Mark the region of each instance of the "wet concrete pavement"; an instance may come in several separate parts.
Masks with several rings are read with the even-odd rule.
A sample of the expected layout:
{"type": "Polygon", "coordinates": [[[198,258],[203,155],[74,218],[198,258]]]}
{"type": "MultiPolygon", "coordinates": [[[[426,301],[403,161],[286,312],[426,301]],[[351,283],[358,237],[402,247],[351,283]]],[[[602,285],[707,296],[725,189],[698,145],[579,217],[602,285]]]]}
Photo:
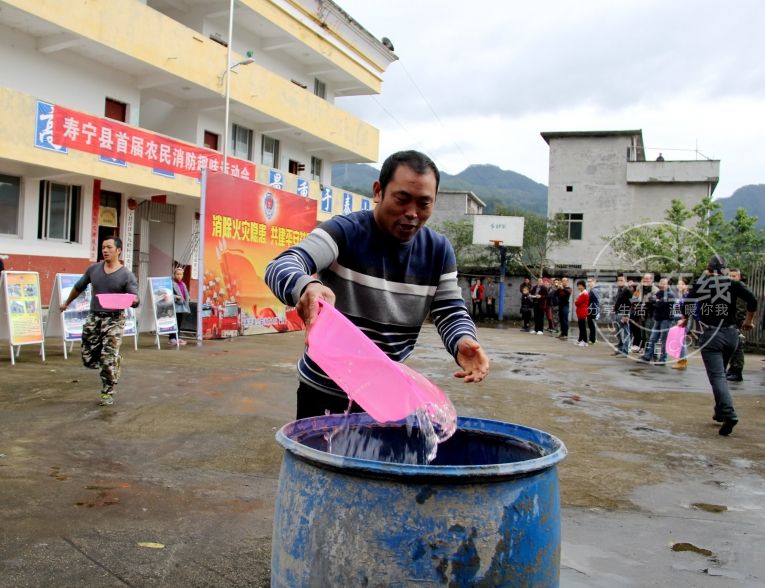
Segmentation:
{"type": "MultiPolygon", "coordinates": [[[[114,407],[98,408],[98,373],[81,368],[76,354],[64,361],[59,342],[48,341],[46,363],[40,363],[33,348],[24,348],[15,368],[4,355],[0,366],[0,586],[268,586],[270,541],[281,449],[274,440],[275,430],[294,416],[295,362],[302,349],[302,334],[270,335],[157,351],[145,337],[138,352],[124,347],[123,376],[114,407]]],[[[551,338],[484,326],[479,334],[492,359],[492,375],[483,384],[465,385],[450,376],[456,367],[443,350],[432,326],[426,326],[411,364],[447,391],[461,414],[515,422],[549,431],[567,443],[570,454],[559,468],[563,509],[562,586],[765,586],[765,560],[760,556],[765,539],[765,377],[759,357],[747,356],[746,382],[732,387],[741,422],[729,439],[720,437],[712,421],[711,393],[699,357],[692,357],[686,373],[615,358],[605,343],[584,349],[551,338]]]]}

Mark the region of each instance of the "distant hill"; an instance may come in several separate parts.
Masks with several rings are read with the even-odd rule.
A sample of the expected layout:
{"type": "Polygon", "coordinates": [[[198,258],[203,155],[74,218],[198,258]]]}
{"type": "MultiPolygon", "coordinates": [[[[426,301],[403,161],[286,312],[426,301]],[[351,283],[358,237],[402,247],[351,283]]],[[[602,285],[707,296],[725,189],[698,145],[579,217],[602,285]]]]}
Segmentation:
{"type": "MultiPolygon", "coordinates": [[[[457,175],[441,174],[441,187],[447,189],[470,190],[487,204],[484,214],[494,214],[497,203],[507,208],[518,208],[543,215],[547,213],[547,187],[513,171],[503,170],[496,166],[487,164],[471,165],[457,175]]],[[[371,195],[371,185],[379,177],[379,170],[367,164],[336,164],[332,170],[332,185],[366,195],[371,195]]]]}
{"type": "Polygon", "coordinates": [[[748,214],[758,217],[758,227],[765,228],[765,184],[758,184],[744,186],[736,190],[730,197],[715,200],[721,205],[725,218],[729,220],[734,217],[738,208],[744,208],[748,214]]]}

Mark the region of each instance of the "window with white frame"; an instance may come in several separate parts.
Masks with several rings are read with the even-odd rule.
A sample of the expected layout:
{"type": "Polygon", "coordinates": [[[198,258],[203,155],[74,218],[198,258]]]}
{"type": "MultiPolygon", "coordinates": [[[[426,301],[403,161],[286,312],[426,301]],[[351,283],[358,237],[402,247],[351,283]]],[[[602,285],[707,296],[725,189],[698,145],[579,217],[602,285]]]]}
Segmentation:
{"type": "Polygon", "coordinates": [[[557,216],[568,225],[567,235],[569,240],[582,240],[583,230],[583,213],[561,213],[557,216]]]}
{"type": "Polygon", "coordinates": [[[56,183],[48,181],[40,181],[39,213],[38,218],[38,238],[48,240],[59,240],[71,242],[78,242],[81,194],[81,187],[56,183]]]}
{"type": "Polygon", "coordinates": [[[253,130],[234,124],[232,125],[231,139],[231,143],[230,147],[232,156],[250,161],[252,160],[253,150],[253,130]]]}
{"type": "Polygon", "coordinates": [[[321,181],[322,169],[323,164],[323,160],[312,155],[311,160],[311,169],[310,171],[311,175],[311,179],[317,181],[321,181]]]}
{"type": "Polygon", "coordinates": [[[326,84],[318,79],[314,79],[314,94],[322,99],[326,99],[326,84]]]}
{"type": "Polygon", "coordinates": [[[0,174],[0,234],[11,235],[18,235],[19,214],[20,204],[20,177],[4,175],[0,174]]]}
{"type": "Polygon", "coordinates": [[[279,140],[263,135],[262,142],[261,163],[265,166],[279,169],[279,140]]]}

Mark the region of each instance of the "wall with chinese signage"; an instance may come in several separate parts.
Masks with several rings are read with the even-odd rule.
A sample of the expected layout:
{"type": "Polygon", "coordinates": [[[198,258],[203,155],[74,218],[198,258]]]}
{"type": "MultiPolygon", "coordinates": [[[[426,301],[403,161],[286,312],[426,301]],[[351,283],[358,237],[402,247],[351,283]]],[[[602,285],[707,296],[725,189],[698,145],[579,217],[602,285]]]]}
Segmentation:
{"type": "Polygon", "coordinates": [[[286,307],[271,293],[263,278],[267,263],[282,251],[302,240],[316,225],[316,200],[300,197],[269,186],[221,174],[209,173],[203,197],[203,304],[210,305],[209,316],[205,317],[207,323],[218,321],[215,325],[203,326],[203,334],[209,337],[216,333],[241,331],[248,334],[301,329],[303,325],[294,309],[286,307]],[[240,308],[240,316],[226,308],[234,303],[240,308]]]}

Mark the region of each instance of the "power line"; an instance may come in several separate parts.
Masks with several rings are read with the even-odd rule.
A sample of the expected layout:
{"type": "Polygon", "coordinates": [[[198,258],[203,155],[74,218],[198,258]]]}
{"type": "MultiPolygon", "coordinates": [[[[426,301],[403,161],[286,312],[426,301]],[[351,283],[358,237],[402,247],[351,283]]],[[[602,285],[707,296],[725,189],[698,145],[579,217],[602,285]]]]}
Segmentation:
{"type": "MultiPolygon", "coordinates": [[[[448,130],[439,116],[433,107],[410,74],[402,60],[400,63],[403,70],[411,83],[417,91],[435,118],[439,123],[443,129],[448,135],[448,130]]],[[[466,155],[459,144],[453,141],[452,140],[452,145],[457,148],[457,149],[463,157],[465,162],[469,163],[466,155]]]]}

